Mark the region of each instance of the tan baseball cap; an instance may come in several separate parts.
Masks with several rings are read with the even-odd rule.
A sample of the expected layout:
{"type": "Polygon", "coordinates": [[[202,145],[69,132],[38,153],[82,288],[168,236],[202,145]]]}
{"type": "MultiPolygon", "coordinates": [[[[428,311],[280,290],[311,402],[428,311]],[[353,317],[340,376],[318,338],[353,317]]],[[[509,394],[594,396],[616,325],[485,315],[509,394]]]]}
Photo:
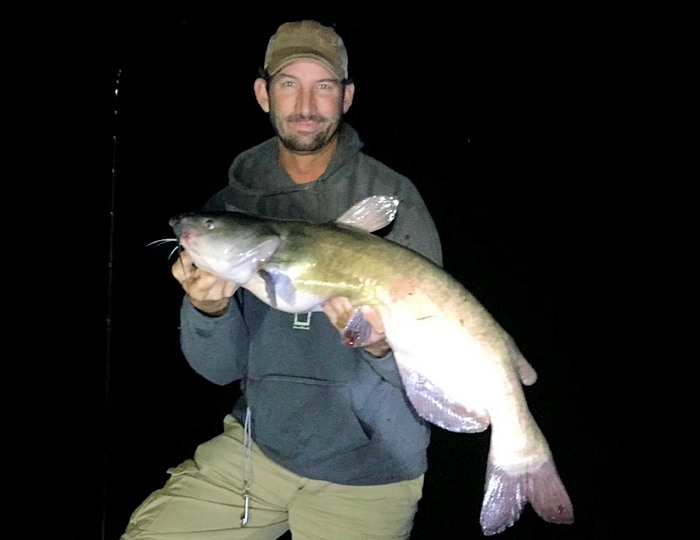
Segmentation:
{"type": "Polygon", "coordinates": [[[266,50],[264,68],[270,75],[274,75],[280,68],[292,61],[304,58],[309,58],[320,61],[334,73],[340,81],[348,78],[348,58],[346,49],[340,36],[331,28],[311,20],[283,23],[270,39],[266,50]]]}

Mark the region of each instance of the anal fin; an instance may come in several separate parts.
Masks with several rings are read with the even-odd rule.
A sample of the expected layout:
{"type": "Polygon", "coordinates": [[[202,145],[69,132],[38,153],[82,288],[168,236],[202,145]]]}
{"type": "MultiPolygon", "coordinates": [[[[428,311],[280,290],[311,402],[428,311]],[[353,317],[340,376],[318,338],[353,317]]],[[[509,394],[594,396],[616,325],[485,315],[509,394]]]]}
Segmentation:
{"type": "Polygon", "coordinates": [[[441,389],[423,376],[397,362],[406,393],[419,415],[429,422],[447,430],[455,432],[473,433],[482,432],[489,426],[490,420],[488,414],[485,410],[471,410],[447,396],[441,389]]]}

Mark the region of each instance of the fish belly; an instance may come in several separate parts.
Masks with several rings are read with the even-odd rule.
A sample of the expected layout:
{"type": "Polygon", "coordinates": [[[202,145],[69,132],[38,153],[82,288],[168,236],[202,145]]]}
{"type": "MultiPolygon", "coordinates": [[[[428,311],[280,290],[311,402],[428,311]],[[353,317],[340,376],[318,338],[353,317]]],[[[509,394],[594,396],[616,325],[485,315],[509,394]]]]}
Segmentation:
{"type": "Polygon", "coordinates": [[[483,371],[484,352],[478,345],[461,327],[459,322],[449,317],[426,296],[417,291],[407,298],[393,302],[380,293],[384,300],[379,310],[386,330],[387,339],[392,349],[407,395],[419,414],[432,423],[450,431],[465,432],[478,432],[486,429],[490,421],[487,410],[489,394],[478,372],[483,371]]]}

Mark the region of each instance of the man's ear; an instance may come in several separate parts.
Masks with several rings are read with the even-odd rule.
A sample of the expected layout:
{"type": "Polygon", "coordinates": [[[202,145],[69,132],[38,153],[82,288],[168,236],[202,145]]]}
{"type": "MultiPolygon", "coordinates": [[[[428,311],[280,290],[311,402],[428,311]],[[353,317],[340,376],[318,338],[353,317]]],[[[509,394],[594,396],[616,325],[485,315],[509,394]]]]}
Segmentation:
{"type": "Polygon", "coordinates": [[[347,112],[352,104],[355,90],[355,86],[354,83],[348,83],[345,85],[344,94],[343,109],[343,113],[347,113],[347,112]]]}
{"type": "Polygon", "coordinates": [[[269,96],[265,79],[261,78],[257,78],[254,82],[254,91],[256,99],[260,106],[266,113],[270,113],[269,100],[269,96]]]}

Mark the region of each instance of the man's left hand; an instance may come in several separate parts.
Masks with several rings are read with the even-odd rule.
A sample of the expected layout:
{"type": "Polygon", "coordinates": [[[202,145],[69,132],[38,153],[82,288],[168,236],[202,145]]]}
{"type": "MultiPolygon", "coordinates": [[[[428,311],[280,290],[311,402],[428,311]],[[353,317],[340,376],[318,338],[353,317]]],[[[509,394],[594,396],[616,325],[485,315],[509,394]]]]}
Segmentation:
{"type": "MultiPolygon", "coordinates": [[[[369,338],[363,347],[367,352],[376,357],[383,357],[391,350],[386,340],[385,330],[380,316],[375,310],[368,306],[361,306],[362,314],[366,321],[370,324],[371,330],[369,338]]],[[[347,297],[337,296],[328,299],[321,304],[322,309],[332,323],[343,332],[349,320],[356,308],[347,297]]]]}

